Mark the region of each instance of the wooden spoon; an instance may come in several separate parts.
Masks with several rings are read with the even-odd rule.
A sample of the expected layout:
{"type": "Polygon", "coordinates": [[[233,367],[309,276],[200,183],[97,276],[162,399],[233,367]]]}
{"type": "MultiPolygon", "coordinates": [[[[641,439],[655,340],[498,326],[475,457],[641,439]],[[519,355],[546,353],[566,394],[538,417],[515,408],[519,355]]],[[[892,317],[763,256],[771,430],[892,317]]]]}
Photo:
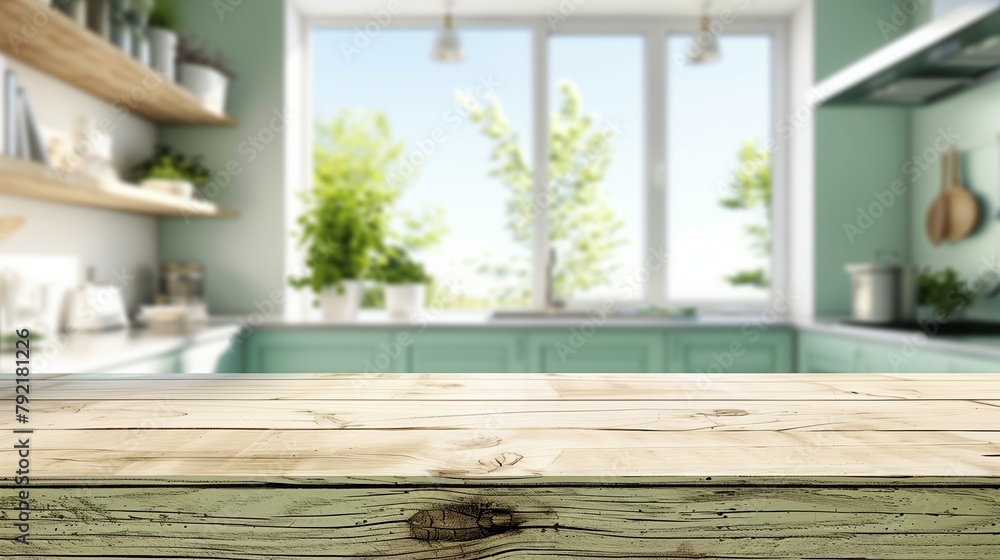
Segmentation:
{"type": "Polygon", "coordinates": [[[949,216],[948,207],[948,198],[946,189],[948,184],[948,166],[951,158],[946,155],[942,155],[939,159],[941,170],[941,191],[934,199],[926,215],[925,224],[925,228],[928,236],[932,244],[936,246],[940,245],[948,234],[948,220],[949,216]]]}
{"type": "Polygon", "coordinates": [[[961,184],[960,157],[959,151],[952,151],[951,156],[952,173],[951,184],[947,192],[948,204],[948,240],[954,242],[960,241],[970,234],[979,221],[980,210],[978,201],[974,195],[961,184]]]}

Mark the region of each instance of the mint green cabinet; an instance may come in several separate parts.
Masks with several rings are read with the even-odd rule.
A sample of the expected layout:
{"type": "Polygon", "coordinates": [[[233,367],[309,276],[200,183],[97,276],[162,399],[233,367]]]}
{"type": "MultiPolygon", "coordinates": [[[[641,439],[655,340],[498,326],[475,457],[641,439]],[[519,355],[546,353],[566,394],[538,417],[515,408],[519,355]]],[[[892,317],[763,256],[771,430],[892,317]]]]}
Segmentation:
{"type": "Polygon", "coordinates": [[[525,356],[526,334],[502,330],[452,331],[426,331],[413,336],[413,344],[408,347],[407,354],[408,371],[414,373],[511,373],[526,372],[525,356]]]}
{"type": "Polygon", "coordinates": [[[789,373],[795,371],[793,358],[795,342],[794,332],[787,329],[769,330],[765,332],[757,328],[744,329],[732,329],[679,331],[671,334],[668,353],[671,372],[682,373],[789,373]]]}
{"type": "Polygon", "coordinates": [[[558,329],[550,331],[530,332],[528,345],[529,353],[528,364],[530,371],[542,373],[661,373],[667,371],[665,357],[667,333],[660,331],[597,331],[587,334],[575,329],[558,329]]]}
{"type": "Polygon", "coordinates": [[[859,343],[851,339],[814,333],[803,332],[799,334],[798,347],[798,373],[847,373],[857,371],[861,358],[861,347],[859,343]]]}
{"type": "Polygon", "coordinates": [[[1000,360],[967,356],[957,351],[953,352],[927,349],[912,342],[921,340],[915,336],[911,341],[904,337],[900,342],[871,342],[848,336],[829,335],[824,333],[804,332],[799,334],[798,353],[798,372],[806,373],[1000,373],[1000,360]]]}
{"type": "Polygon", "coordinates": [[[406,373],[407,338],[387,330],[365,329],[351,330],[302,328],[254,333],[246,343],[244,358],[248,372],[265,373],[406,373]]]}

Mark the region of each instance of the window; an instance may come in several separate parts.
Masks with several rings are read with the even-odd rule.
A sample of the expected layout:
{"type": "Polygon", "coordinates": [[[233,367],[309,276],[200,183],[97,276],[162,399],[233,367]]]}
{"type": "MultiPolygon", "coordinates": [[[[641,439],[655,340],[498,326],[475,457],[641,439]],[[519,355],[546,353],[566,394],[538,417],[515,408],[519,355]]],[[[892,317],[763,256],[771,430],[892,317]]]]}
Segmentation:
{"type": "Polygon", "coordinates": [[[486,115],[502,112],[501,119],[508,125],[530,177],[532,142],[531,128],[532,116],[531,32],[523,29],[486,30],[462,29],[462,38],[467,60],[461,64],[446,65],[433,62],[428,55],[438,29],[431,27],[424,29],[385,30],[362,51],[345,57],[342,46],[354,44],[355,29],[321,28],[313,32],[314,118],[321,123],[335,119],[344,109],[382,114],[387,118],[393,138],[403,143],[403,155],[389,177],[404,189],[397,207],[404,216],[393,224],[398,234],[427,239],[427,233],[439,233],[437,242],[415,241],[414,258],[423,263],[437,286],[454,285],[457,298],[448,303],[457,308],[521,307],[530,305],[530,224],[517,221],[508,211],[513,187],[490,173],[500,166],[492,157],[498,144],[484,133],[486,115]],[[424,228],[414,233],[407,223],[424,228]]]}
{"type": "MultiPolygon", "coordinates": [[[[759,305],[767,299],[783,268],[770,249],[783,217],[771,213],[772,131],[776,117],[775,52],[779,52],[780,28],[756,23],[745,32],[728,25],[720,41],[722,57],[716,64],[693,66],[683,62],[691,37],[689,27],[662,20],[608,23],[579,21],[562,23],[556,32],[540,21],[478,27],[469,21],[459,26],[466,61],[443,65],[429,58],[439,22],[430,20],[424,26],[385,28],[362,49],[343,49],[356,41],[356,26],[312,28],[312,109],[315,122],[328,123],[346,110],[385,115],[393,138],[403,145],[400,163],[389,172],[390,179],[404,185],[394,226],[396,241],[405,240],[439,286],[454,285],[459,295],[448,306],[460,309],[517,308],[537,304],[546,271],[540,266],[551,247],[559,252],[555,295],[580,308],[611,300],[632,304],[759,305]],[[542,146],[548,148],[548,177],[534,168],[542,146]],[[650,268],[652,252],[667,265],[650,268]]],[[[780,172],[775,172],[774,196],[781,196],[780,172]]]]}
{"type": "Polygon", "coordinates": [[[670,257],[667,286],[670,301],[706,302],[764,301],[769,294],[771,241],[770,158],[766,148],[771,135],[772,112],[771,37],[761,35],[720,38],[722,58],[714,64],[693,66],[682,63],[692,36],[676,35],[668,38],[667,83],[668,193],[667,197],[668,253],[670,257]]]}
{"type": "Polygon", "coordinates": [[[640,266],[642,249],[644,180],[643,37],[639,35],[572,35],[553,37],[550,42],[550,167],[549,239],[559,256],[556,278],[556,295],[567,300],[616,298],[616,279],[640,266]]]}

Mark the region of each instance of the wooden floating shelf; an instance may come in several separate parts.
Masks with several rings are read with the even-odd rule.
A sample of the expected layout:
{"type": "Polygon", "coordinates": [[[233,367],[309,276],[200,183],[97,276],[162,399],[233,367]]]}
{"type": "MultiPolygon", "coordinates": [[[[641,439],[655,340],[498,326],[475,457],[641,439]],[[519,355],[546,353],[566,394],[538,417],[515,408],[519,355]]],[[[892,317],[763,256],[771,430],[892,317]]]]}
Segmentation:
{"type": "Polygon", "coordinates": [[[37,0],[0,0],[0,50],[10,56],[64,81],[73,86],[156,122],[167,124],[229,125],[236,123],[231,117],[210,111],[192,95],[178,85],[163,79],[151,69],[141,64],[107,41],[73,21],[57,10],[37,0]]]}
{"type": "Polygon", "coordinates": [[[19,196],[81,206],[87,206],[126,212],[162,216],[187,217],[237,217],[237,212],[202,200],[185,199],[165,193],[147,190],[128,184],[100,184],[97,180],[83,176],[59,173],[55,169],[30,161],[0,157],[0,194],[19,196]]]}

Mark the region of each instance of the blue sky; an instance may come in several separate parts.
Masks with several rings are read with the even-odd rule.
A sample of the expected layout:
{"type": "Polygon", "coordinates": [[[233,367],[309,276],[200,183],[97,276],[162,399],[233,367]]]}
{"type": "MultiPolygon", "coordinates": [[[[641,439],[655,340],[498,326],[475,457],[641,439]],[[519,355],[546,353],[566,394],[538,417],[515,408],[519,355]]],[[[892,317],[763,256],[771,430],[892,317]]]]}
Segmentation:
{"type": "MultiPolygon", "coordinates": [[[[488,177],[490,144],[472,123],[456,120],[453,111],[456,90],[471,90],[485,80],[492,81],[528,156],[532,148],[532,42],[529,30],[460,29],[466,61],[448,66],[429,59],[436,29],[386,29],[348,61],[341,48],[355,40],[355,30],[332,28],[314,31],[314,108],[317,118],[329,118],[343,107],[377,109],[389,114],[395,136],[407,142],[410,151],[440,128],[445,136],[422,167],[419,178],[403,197],[402,206],[413,211],[424,205],[443,206],[451,234],[442,248],[422,257],[437,278],[457,278],[473,294],[485,297],[491,287],[467,273],[466,258],[481,255],[508,261],[519,254],[504,226],[506,189],[499,181],[488,177]]],[[[742,216],[718,207],[719,195],[714,185],[736,165],[736,152],[746,137],[766,138],[769,121],[768,40],[736,37],[723,39],[724,58],[720,64],[706,67],[671,67],[669,140],[674,150],[669,164],[671,249],[679,260],[670,279],[677,296],[719,298],[733,295],[721,278],[748,263],[741,236],[742,216]]],[[[623,274],[636,270],[642,253],[644,140],[643,45],[638,35],[596,36],[554,36],[550,45],[551,106],[556,107],[555,84],[565,78],[579,84],[587,110],[621,122],[624,132],[616,141],[614,158],[605,182],[611,201],[625,217],[631,244],[620,253],[623,274]]],[[[683,44],[684,37],[671,39],[671,49],[683,44]]]]}

